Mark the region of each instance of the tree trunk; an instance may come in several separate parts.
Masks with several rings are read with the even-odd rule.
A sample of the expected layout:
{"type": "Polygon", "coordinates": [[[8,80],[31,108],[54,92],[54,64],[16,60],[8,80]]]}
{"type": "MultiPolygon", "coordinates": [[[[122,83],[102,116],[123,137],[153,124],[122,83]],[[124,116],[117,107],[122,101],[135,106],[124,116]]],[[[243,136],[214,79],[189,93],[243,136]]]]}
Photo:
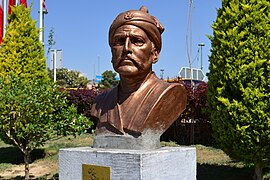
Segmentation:
{"type": "Polygon", "coordinates": [[[263,176],[263,167],[262,162],[255,162],[255,169],[254,180],[262,180],[263,176]]]}
{"type": "Polygon", "coordinates": [[[25,180],[29,180],[29,170],[30,156],[30,151],[28,150],[24,150],[23,155],[24,153],[24,157],[25,169],[25,180]]]}

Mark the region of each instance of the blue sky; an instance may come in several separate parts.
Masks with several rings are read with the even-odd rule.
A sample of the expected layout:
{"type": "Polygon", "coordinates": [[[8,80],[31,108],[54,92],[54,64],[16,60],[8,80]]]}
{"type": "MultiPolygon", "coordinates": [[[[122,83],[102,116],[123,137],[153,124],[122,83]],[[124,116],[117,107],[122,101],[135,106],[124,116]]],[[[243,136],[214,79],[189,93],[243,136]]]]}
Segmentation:
{"type": "MultiPolygon", "coordinates": [[[[111,55],[110,48],[108,44],[108,29],[115,17],[121,12],[132,9],[138,9],[143,5],[147,7],[151,15],[156,16],[166,29],[162,35],[163,45],[159,61],[152,67],[158,76],[160,76],[160,69],[164,69],[164,78],[171,77],[176,77],[181,67],[189,67],[189,63],[187,53],[187,47],[190,48],[190,42],[187,46],[186,40],[188,16],[188,12],[190,0],[171,0],[167,1],[163,0],[102,0],[95,1],[93,0],[75,1],[53,0],[46,0],[45,4],[49,12],[45,17],[45,52],[47,47],[47,39],[50,29],[53,27],[56,44],[53,49],[63,49],[63,66],[66,68],[79,71],[86,75],[89,79],[93,79],[94,75],[100,74],[106,70],[113,70],[111,63],[111,55]]],[[[209,40],[206,35],[212,35],[212,31],[211,24],[215,21],[217,12],[216,9],[221,7],[221,0],[193,0],[192,15],[192,51],[192,58],[194,61],[192,65],[195,68],[200,67],[197,56],[199,43],[204,43],[202,54],[204,73],[208,72],[208,68],[209,64],[208,59],[210,52],[211,45],[209,40]]],[[[32,16],[34,20],[39,20],[38,9],[39,11],[39,0],[33,0],[32,16]]],[[[46,61],[50,66],[50,58],[46,61]]],[[[189,30],[188,35],[191,35],[189,30]]]]}

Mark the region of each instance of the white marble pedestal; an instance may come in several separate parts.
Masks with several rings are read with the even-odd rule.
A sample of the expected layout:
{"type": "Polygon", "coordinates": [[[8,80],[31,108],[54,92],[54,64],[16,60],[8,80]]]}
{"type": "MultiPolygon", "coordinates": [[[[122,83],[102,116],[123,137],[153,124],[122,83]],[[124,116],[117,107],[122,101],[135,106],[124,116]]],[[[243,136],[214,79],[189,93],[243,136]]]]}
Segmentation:
{"type": "Polygon", "coordinates": [[[117,149],[106,149],[86,147],[75,148],[61,149],[59,153],[59,174],[60,180],[82,180],[82,164],[87,164],[110,167],[110,179],[113,180],[196,180],[196,149],[193,147],[163,147],[158,149],[148,150],[139,150],[117,149]]]}

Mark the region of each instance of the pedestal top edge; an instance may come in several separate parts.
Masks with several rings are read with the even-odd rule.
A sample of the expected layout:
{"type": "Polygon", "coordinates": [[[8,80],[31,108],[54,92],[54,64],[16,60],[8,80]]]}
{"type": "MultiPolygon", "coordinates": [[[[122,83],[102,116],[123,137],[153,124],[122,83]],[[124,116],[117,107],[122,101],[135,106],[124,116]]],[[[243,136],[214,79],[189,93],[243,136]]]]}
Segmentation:
{"type": "Polygon", "coordinates": [[[125,149],[116,149],[98,148],[94,148],[90,146],[88,147],[82,147],[68,148],[64,148],[59,150],[60,152],[63,151],[83,152],[92,152],[105,153],[109,152],[110,153],[130,153],[135,154],[133,153],[137,154],[148,153],[161,153],[168,152],[181,151],[185,151],[196,150],[196,147],[186,146],[173,147],[169,147],[167,146],[156,149],[145,149],[141,150],[125,149]]]}

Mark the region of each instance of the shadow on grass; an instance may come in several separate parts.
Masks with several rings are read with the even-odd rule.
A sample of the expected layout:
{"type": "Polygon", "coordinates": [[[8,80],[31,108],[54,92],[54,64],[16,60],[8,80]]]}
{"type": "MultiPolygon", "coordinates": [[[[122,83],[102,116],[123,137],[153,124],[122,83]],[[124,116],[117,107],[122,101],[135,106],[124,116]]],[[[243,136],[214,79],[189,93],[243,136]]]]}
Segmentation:
{"type": "MultiPolygon", "coordinates": [[[[17,148],[15,147],[2,147],[4,148],[0,148],[0,163],[4,163],[19,164],[24,163],[24,160],[22,152],[17,148]]],[[[38,159],[44,158],[45,156],[45,150],[43,149],[36,149],[31,152],[31,158],[32,162],[33,162],[38,159]]]]}
{"type": "Polygon", "coordinates": [[[197,180],[241,180],[253,180],[253,174],[254,172],[252,167],[248,167],[242,168],[232,167],[221,165],[222,166],[217,165],[199,164],[197,164],[197,180]]]}
{"type": "MultiPolygon", "coordinates": [[[[31,179],[40,180],[46,180],[49,178],[46,176],[44,176],[36,178],[33,176],[31,174],[29,178],[31,179]]],[[[54,174],[51,178],[50,176],[50,180],[59,180],[59,174],[58,173],[54,174]]],[[[11,179],[13,180],[25,180],[25,177],[23,176],[17,176],[13,178],[11,179]]],[[[1,175],[0,177],[1,179],[1,175]]]]}
{"type": "MultiPolygon", "coordinates": [[[[10,179],[14,180],[25,180],[25,177],[23,176],[17,176],[10,179]]],[[[30,174],[29,178],[32,179],[35,177],[31,175],[30,174]]],[[[38,179],[35,180],[42,180],[38,178],[38,179]]],[[[0,178],[1,178],[1,177],[0,176],[0,178]]]]}

